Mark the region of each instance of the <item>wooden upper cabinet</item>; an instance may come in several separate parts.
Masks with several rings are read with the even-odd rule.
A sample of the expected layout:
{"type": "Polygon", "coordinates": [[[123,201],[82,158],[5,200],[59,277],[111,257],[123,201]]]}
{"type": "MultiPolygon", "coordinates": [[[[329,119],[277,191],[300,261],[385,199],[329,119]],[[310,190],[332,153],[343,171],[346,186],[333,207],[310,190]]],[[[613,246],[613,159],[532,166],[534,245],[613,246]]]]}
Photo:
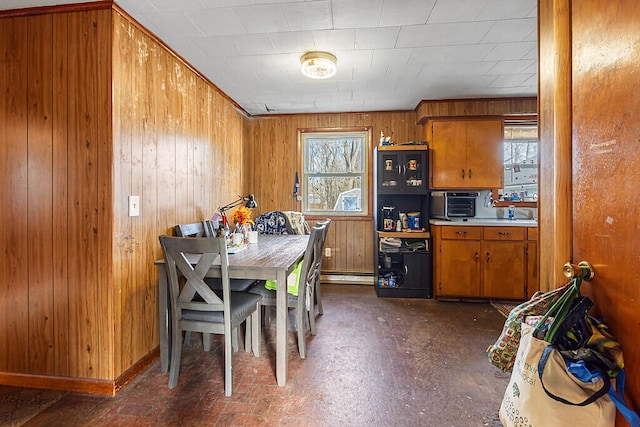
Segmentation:
{"type": "Polygon", "coordinates": [[[466,188],[483,189],[503,188],[503,152],[502,147],[503,125],[501,119],[484,119],[482,120],[433,120],[428,123],[425,137],[429,141],[431,154],[430,185],[431,189],[462,189],[466,188]]]}

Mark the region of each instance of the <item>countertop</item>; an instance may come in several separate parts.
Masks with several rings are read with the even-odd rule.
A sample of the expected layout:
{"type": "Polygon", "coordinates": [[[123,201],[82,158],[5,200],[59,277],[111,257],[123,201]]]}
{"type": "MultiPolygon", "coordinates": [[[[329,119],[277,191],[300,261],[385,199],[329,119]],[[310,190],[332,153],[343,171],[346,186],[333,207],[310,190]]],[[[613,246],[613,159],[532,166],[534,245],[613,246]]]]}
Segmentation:
{"type": "Polygon", "coordinates": [[[458,220],[448,220],[432,219],[428,222],[433,225],[450,226],[452,225],[457,226],[508,226],[531,227],[537,227],[537,220],[524,219],[518,218],[513,220],[493,218],[469,218],[465,220],[460,219],[458,220]]]}

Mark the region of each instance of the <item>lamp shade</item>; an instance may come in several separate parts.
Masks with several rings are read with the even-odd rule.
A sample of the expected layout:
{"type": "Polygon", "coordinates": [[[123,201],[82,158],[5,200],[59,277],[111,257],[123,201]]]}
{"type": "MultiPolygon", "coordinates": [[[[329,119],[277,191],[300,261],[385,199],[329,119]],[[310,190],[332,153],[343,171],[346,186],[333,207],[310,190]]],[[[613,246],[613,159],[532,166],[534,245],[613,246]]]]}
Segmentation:
{"type": "Polygon", "coordinates": [[[302,74],[310,78],[317,79],[324,79],[329,78],[335,75],[337,71],[337,67],[336,64],[337,60],[335,56],[327,52],[317,52],[310,52],[306,53],[300,57],[302,74]]]}

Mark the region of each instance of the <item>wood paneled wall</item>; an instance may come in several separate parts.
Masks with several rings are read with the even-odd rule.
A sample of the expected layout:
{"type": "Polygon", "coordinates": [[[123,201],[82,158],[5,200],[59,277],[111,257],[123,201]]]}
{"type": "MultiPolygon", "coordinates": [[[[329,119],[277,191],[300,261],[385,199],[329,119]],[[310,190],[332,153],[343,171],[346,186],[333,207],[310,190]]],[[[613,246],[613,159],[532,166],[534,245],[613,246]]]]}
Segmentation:
{"type": "Polygon", "coordinates": [[[119,377],[158,346],[157,279],[153,262],[161,257],[158,235],[169,232],[176,223],[201,220],[248,190],[246,146],[249,136],[249,120],[238,107],[160,43],[112,7],[110,1],[84,5],[81,11],[39,10],[32,16],[9,16],[0,17],[0,91],[0,181],[0,218],[4,225],[0,267],[0,383],[105,393],[114,393],[119,377]],[[140,195],[140,217],[128,217],[128,195],[140,195]]]}
{"type": "Polygon", "coordinates": [[[198,76],[173,54],[119,13],[114,13],[113,48],[113,133],[114,179],[113,276],[116,299],[115,303],[116,331],[115,372],[121,373],[158,345],[157,304],[157,277],[153,261],[162,257],[157,237],[164,233],[171,234],[173,225],[210,218],[217,207],[236,199],[238,194],[244,193],[248,177],[244,167],[244,146],[249,134],[248,119],[209,83],[198,76]],[[128,217],[128,195],[140,195],[140,217],[128,217]]]}
{"type": "Polygon", "coordinates": [[[0,156],[1,160],[0,219],[4,225],[0,263],[0,278],[3,288],[0,300],[0,371],[88,378],[113,378],[113,294],[111,290],[111,229],[112,171],[110,111],[111,10],[103,9],[75,13],[3,18],[0,23],[0,88],[3,94],[0,106],[0,156]]]}
{"type": "MultiPolygon", "coordinates": [[[[381,131],[393,137],[394,142],[421,141],[422,129],[416,122],[415,113],[411,112],[387,112],[261,116],[251,118],[251,133],[249,154],[251,174],[249,191],[255,194],[258,205],[256,214],[273,210],[302,210],[293,193],[293,187],[298,166],[298,129],[323,128],[372,127],[373,140],[370,145],[369,159],[372,160],[374,147],[378,142],[381,131]]],[[[332,248],[332,256],[323,258],[323,272],[355,273],[373,274],[374,268],[373,212],[369,217],[353,219],[334,217],[330,227],[325,246],[332,248]]],[[[372,188],[368,198],[373,198],[372,188]]],[[[314,223],[315,218],[310,218],[310,223],[314,223]]]]}

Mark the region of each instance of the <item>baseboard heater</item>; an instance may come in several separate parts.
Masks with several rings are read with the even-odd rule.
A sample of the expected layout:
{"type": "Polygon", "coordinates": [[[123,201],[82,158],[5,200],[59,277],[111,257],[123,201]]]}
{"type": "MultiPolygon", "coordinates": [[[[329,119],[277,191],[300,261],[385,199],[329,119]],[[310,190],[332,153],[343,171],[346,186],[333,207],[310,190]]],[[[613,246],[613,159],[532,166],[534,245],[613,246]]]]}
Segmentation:
{"type": "Polygon", "coordinates": [[[373,275],[361,274],[345,274],[333,273],[331,274],[322,274],[320,279],[322,283],[352,284],[361,285],[368,285],[373,286],[375,282],[375,278],[373,275]]]}

